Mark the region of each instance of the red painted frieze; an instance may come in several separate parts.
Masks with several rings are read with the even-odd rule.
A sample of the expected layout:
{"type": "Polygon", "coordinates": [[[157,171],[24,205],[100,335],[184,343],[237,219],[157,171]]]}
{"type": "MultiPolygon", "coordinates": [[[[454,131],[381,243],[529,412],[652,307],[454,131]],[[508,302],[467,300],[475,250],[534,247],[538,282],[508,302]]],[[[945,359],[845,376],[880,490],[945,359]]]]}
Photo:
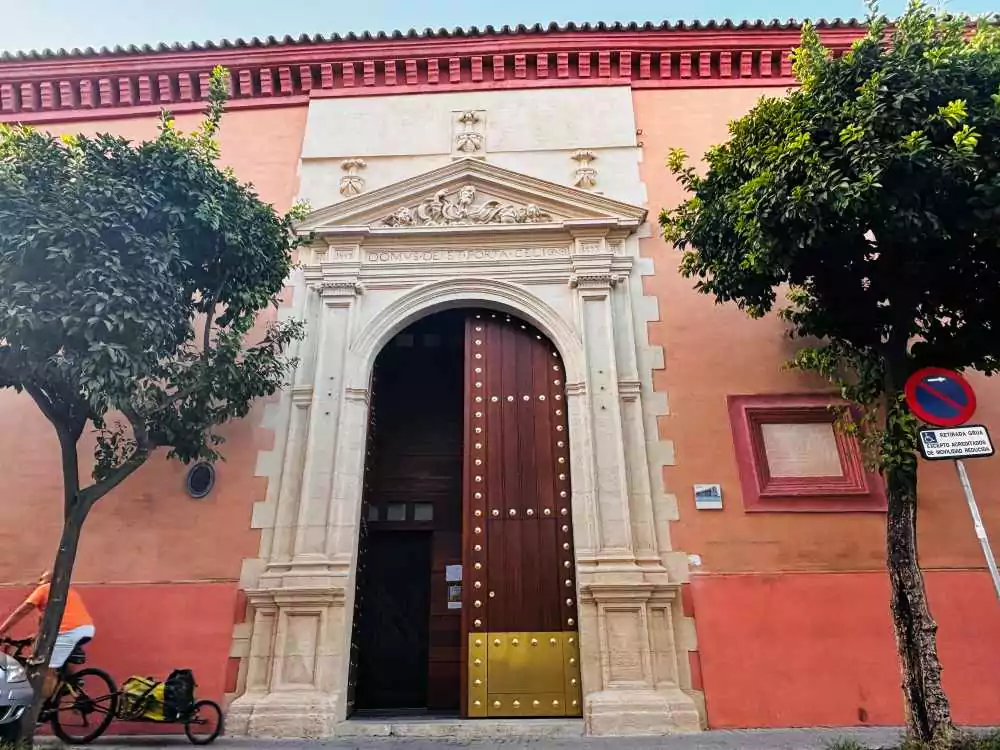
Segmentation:
{"type": "MultiPolygon", "coordinates": [[[[404,34],[274,39],[106,50],[7,54],[0,57],[0,121],[39,122],[89,117],[148,115],[167,105],[175,113],[200,109],[207,93],[209,72],[217,65],[226,66],[231,74],[232,108],[301,104],[312,98],[503,88],[525,88],[629,85],[634,88],[782,86],[793,85],[790,52],[798,42],[800,30],[796,24],[727,24],[578,26],[460,30],[404,34]]],[[[857,22],[819,23],[823,39],[836,53],[844,50],[864,31],[857,22]]]]}

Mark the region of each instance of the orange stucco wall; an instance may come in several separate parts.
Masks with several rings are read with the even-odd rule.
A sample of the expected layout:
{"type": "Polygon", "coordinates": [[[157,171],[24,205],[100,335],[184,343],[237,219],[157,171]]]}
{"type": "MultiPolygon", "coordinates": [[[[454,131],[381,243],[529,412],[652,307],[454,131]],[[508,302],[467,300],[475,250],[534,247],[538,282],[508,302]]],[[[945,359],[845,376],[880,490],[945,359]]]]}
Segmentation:
{"type": "MultiPolygon", "coordinates": [[[[258,404],[245,420],[225,426],[224,462],[218,462],[216,486],[204,500],[192,500],[184,490],[186,467],[159,454],[96,506],[84,528],[74,579],[94,613],[100,635],[92,648],[93,662],[109,668],[117,679],[133,672],[163,674],[173,667],[197,666],[196,676],[208,693],[221,697],[236,608],[236,586],[243,559],[257,555],[259,533],[249,528],[253,503],[265,498],[266,480],[253,476],[258,452],[272,447],[273,433],[260,427],[264,404],[258,404]]],[[[41,570],[51,565],[61,529],[61,480],[56,435],[28,397],[0,390],[0,473],[3,477],[3,522],[0,526],[0,610],[6,611],[41,570]]],[[[253,182],[260,196],[283,211],[291,205],[297,188],[297,168],[306,114],[305,106],[233,111],[225,115],[220,136],[224,164],[232,166],[241,180],[253,182]]],[[[137,140],[155,135],[156,118],[62,123],[46,127],[56,134],[110,132],[137,140]]],[[[81,466],[88,467],[92,448],[85,435],[81,448],[81,466]]],[[[181,129],[193,128],[200,118],[192,115],[177,119],[181,129]]]]}
{"type": "MultiPolygon", "coordinates": [[[[96,623],[98,633],[88,649],[88,663],[106,670],[119,683],[134,674],[164,678],[175,668],[193,669],[197,683],[197,697],[222,701],[227,690],[227,657],[232,637],[232,623],[239,603],[235,582],[209,582],[175,584],[85,585],[77,587],[96,623]]],[[[21,587],[0,588],[0,610],[6,611],[17,605],[31,589],[21,587]]],[[[122,724],[117,722],[111,726],[111,733],[148,733],[159,728],[149,724],[122,724]]],[[[34,623],[25,621],[14,635],[21,636],[33,632],[34,623]]],[[[180,727],[173,726],[165,728],[176,732],[180,727]]]]}
{"type": "MultiPolygon", "coordinates": [[[[671,525],[673,547],[702,557],[691,584],[709,720],[713,726],[765,726],[862,723],[861,708],[872,723],[898,723],[902,718],[884,574],[884,516],[874,513],[745,513],[743,507],[725,397],[732,394],[770,394],[829,390],[820,380],[781,369],[794,350],[776,316],[754,322],[732,305],[721,306],[691,290],[693,282],[676,272],[681,254],[656,237],[642,241],[641,252],[654,260],[656,274],[645,279],[646,293],[659,297],[661,321],[650,326],[650,340],[664,347],[667,367],[655,374],[654,387],[668,395],[671,414],[660,421],[660,436],[674,442],[676,463],[665,470],[665,486],[678,497],[680,520],[671,525]],[[721,483],[725,508],[720,511],[696,511],[692,484],[721,483]]],[[[1000,616],[954,470],[948,462],[922,465],[920,477],[919,547],[931,590],[933,611],[941,624],[941,653],[959,721],[1000,722],[1000,675],[993,646],[1000,637],[1000,616]]],[[[694,160],[727,137],[727,122],[745,113],[763,95],[775,95],[774,89],[701,89],[635,92],[634,101],[644,144],[641,170],[652,215],[683,200],[684,194],[664,164],[669,148],[682,146],[694,160]]],[[[994,496],[1000,481],[999,458],[968,462],[972,482],[979,491],[984,519],[994,538],[1000,539],[1000,504],[994,496]]],[[[976,419],[1000,434],[1000,382],[972,376],[980,399],[976,419]]]]}
{"type": "MultiPolygon", "coordinates": [[[[875,571],[864,573],[787,573],[764,575],[697,575],[691,583],[701,665],[710,725],[714,728],[795,726],[902,725],[903,707],[888,605],[889,587],[885,574],[875,571]]],[[[995,725],[1000,719],[1000,651],[994,647],[1000,632],[1000,612],[988,574],[980,571],[932,571],[925,574],[931,605],[940,627],[939,648],[945,689],[951,699],[955,721],[967,725],[995,725]]]]}

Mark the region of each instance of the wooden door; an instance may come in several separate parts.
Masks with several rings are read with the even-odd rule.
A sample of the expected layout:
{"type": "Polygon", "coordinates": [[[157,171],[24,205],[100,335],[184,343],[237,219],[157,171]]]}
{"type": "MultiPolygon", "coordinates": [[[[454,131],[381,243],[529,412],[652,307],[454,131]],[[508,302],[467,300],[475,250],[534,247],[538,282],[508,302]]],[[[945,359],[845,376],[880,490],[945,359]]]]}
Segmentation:
{"type": "Polygon", "coordinates": [[[461,564],[461,517],[464,384],[464,313],[443,313],[418,322],[392,340],[376,359],[370,447],[366,463],[363,519],[356,600],[363,604],[356,611],[352,652],[356,654],[355,707],[358,711],[390,711],[404,709],[455,711],[460,705],[461,611],[448,603],[447,570],[461,564]]]}
{"type": "Polygon", "coordinates": [[[468,716],[580,716],[581,706],[575,570],[570,502],[569,457],[563,364],[553,345],[540,332],[516,319],[497,312],[471,313],[466,322],[465,439],[463,481],[463,562],[464,566],[463,629],[467,637],[462,710],[468,716]]]}
{"type": "Polygon", "coordinates": [[[360,655],[355,700],[357,710],[424,709],[427,704],[428,676],[428,641],[431,535],[424,531],[372,531],[368,540],[368,579],[360,618],[364,625],[358,635],[360,655]]]}

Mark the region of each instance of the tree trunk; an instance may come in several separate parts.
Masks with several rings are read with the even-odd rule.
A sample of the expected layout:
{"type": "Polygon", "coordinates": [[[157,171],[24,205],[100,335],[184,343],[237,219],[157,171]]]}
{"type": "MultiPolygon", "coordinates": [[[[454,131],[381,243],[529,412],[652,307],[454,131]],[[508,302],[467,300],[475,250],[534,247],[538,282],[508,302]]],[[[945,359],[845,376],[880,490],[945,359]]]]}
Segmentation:
{"type": "Polygon", "coordinates": [[[79,500],[79,471],[75,440],[71,437],[60,434],[64,488],[64,524],[59,546],[53,566],[49,595],[38,633],[33,656],[29,663],[28,676],[34,692],[34,698],[31,710],[21,722],[21,740],[31,744],[43,701],[42,689],[47,668],[59,630],[69,589],[81,531],[91,505],[79,500]]]}
{"type": "Polygon", "coordinates": [[[887,565],[891,589],[891,611],[901,671],[904,702],[908,732],[912,736],[941,748],[948,747],[954,732],[948,699],[941,686],[941,667],[937,652],[936,637],[937,625],[930,614],[923,577],[918,562],[916,531],[917,463],[913,417],[909,414],[898,390],[887,388],[886,453],[883,473],[887,498],[887,565]]]}

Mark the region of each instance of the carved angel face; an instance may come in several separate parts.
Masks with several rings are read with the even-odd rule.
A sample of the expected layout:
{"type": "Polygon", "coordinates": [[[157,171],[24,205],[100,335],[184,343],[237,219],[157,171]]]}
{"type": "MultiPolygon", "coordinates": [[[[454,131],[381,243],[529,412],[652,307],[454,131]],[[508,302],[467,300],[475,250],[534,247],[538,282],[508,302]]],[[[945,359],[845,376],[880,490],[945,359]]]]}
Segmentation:
{"type": "Polygon", "coordinates": [[[476,196],[476,189],[470,184],[459,189],[457,196],[458,203],[464,206],[468,206],[472,204],[476,196]]]}

